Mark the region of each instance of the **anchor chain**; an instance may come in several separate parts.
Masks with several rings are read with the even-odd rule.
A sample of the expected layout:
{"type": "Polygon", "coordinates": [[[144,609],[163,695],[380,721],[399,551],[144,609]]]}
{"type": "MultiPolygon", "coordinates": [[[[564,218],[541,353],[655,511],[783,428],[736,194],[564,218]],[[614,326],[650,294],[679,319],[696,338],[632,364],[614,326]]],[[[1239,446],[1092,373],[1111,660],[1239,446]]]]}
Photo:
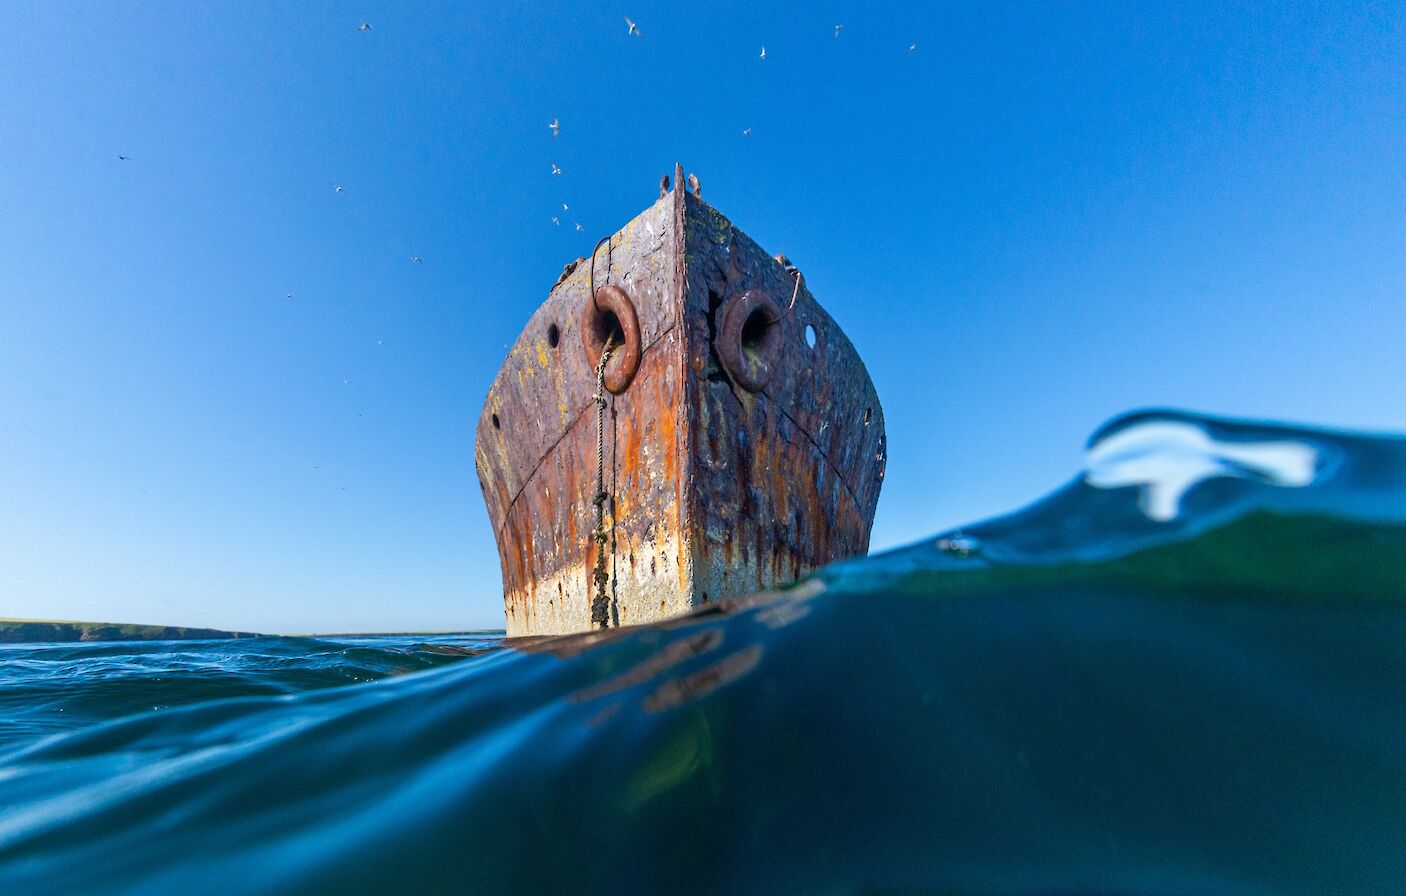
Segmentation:
{"type": "Polygon", "coordinates": [[[597,554],[594,578],[596,589],[591,605],[591,624],[603,629],[609,627],[609,602],[606,586],[609,579],[605,569],[605,546],[607,538],[604,522],[604,507],[610,496],[605,488],[604,473],[604,431],[606,405],[605,370],[614,346],[614,333],[607,337],[596,371],[597,389],[593,399],[597,409],[596,474],[596,490],[593,499],[596,516],[596,527],[591,536],[597,544],[597,554]]]}

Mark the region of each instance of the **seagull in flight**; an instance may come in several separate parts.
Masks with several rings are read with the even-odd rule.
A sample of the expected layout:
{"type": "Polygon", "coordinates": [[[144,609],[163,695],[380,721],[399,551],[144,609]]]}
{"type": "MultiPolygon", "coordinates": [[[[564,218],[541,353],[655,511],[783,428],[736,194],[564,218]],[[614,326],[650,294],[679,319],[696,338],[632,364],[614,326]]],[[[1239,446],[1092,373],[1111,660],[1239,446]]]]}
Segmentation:
{"type": "Polygon", "coordinates": [[[560,224],[559,219],[555,216],[551,216],[551,220],[554,225],[559,226],[560,224]]]}
{"type": "Polygon", "coordinates": [[[575,229],[578,231],[582,231],[584,228],[579,223],[575,223],[575,229]]]}
{"type": "Polygon", "coordinates": [[[416,264],[422,263],[421,257],[417,255],[413,255],[409,259],[414,263],[418,263],[416,264]]]}
{"type": "Polygon", "coordinates": [[[564,210],[569,210],[569,205],[563,201],[562,206],[564,210]]]}
{"type": "Polygon", "coordinates": [[[841,24],[837,24],[833,27],[835,27],[835,31],[834,36],[838,38],[844,26],[841,24]]]}
{"type": "Polygon", "coordinates": [[[362,22],[358,27],[358,31],[364,32],[371,30],[373,26],[368,22],[362,22]]]}
{"type": "Polygon", "coordinates": [[[126,161],[124,160],[130,160],[130,157],[124,155],[120,155],[118,156],[119,160],[120,160],[126,161]]]}
{"type": "Polygon", "coordinates": [[[289,300],[293,299],[293,294],[289,293],[290,294],[284,294],[284,298],[289,300]]]}
{"type": "Polygon", "coordinates": [[[761,48],[760,57],[761,61],[766,59],[766,49],[764,45],[761,48]]]}
{"type": "Polygon", "coordinates": [[[550,172],[554,175],[558,175],[562,174],[562,170],[553,162],[551,165],[552,171],[550,172]]]}
{"type": "Polygon", "coordinates": [[[560,127],[559,123],[559,119],[554,118],[554,119],[548,126],[551,130],[554,137],[558,136],[560,127]]]}
{"type": "Polygon", "coordinates": [[[628,34],[638,37],[642,37],[642,34],[635,23],[628,16],[624,17],[628,27],[628,34]]]}
{"type": "Polygon", "coordinates": [[[752,128],[745,128],[743,131],[743,136],[750,136],[752,132],[752,128]]]}
{"type": "Polygon", "coordinates": [[[343,193],[345,191],[341,185],[334,183],[330,183],[331,186],[333,186],[335,192],[339,193],[343,193]]]}
{"type": "Polygon", "coordinates": [[[908,49],[908,52],[911,53],[916,51],[917,46],[916,42],[911,43],[908,49]]]}

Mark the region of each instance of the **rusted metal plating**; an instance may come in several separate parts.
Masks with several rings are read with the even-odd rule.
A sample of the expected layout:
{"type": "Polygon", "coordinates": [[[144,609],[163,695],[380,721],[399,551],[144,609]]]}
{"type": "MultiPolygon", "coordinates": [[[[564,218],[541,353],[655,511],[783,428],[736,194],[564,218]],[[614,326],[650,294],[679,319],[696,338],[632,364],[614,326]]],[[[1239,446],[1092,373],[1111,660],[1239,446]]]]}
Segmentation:
{"type": "Polygon", "coordinates": [[[795,275],[685,188],[681,169],[675,169],[671,191],[601,246],[598,257],[568,269],[516,341],[489,391],[476,433],[476,465],[502,561],[508,634],[513,636],[584,631],[590,627],[593,575],[598,558],[610,570],[610,625],[636,624],[679,615],[708,600],[783,585],[829,561],[865,552],[887,458],[882,409],[862,362],[844,334],[795,275]],[[615,344],[604,370],[609,397],[602,445],[605,465],[604,544],[594,541],[596,437],[594,367],[611,335],[615,344]]]}

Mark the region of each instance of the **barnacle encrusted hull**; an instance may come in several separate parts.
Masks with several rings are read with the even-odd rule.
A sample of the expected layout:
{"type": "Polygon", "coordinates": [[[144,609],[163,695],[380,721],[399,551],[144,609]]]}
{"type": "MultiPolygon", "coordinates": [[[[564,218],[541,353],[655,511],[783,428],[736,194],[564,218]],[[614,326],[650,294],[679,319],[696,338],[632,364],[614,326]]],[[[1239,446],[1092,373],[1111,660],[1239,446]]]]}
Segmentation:
{"type": "Polygon", "coordinates": [[[476,434],[476,467],[502,562],[507,632],[510,636],[578,632],[590,628],[598,550],[605,552],[609,625],[639,624],[681,614],[713,598],[783,585],[828,562],[865,552],[885,466],[884,417],[871,381],[853,346],[798,278],[703,201],[677,186],[564,275],[513,346],[488,393],[476,434]],[[608,337],[617,342],[605,369],[607,400],[602,457],[605,489],[604,546],[594,540],[597,461],[596,362],[608,337]]]}

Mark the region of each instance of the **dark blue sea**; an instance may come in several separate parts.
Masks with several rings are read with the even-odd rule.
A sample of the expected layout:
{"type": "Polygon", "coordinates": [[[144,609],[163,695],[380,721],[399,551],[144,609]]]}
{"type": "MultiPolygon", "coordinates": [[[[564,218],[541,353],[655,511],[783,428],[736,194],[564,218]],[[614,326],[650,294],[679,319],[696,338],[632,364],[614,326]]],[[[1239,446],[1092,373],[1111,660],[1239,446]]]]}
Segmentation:
{"type": "Polygon", "coordinates": [[[0,648],[0,894],[425,894],[448,893],[1147,894],[1406,893],[1406,440],[1150,412],[1113,421],[1090,439],[1086,467],[1066,486],[1015,514],[927,538],[906,549],[836,565],[783,593],[724,600],[670,624],[514,645],[486,636],[25,645],[0,648]]]}

